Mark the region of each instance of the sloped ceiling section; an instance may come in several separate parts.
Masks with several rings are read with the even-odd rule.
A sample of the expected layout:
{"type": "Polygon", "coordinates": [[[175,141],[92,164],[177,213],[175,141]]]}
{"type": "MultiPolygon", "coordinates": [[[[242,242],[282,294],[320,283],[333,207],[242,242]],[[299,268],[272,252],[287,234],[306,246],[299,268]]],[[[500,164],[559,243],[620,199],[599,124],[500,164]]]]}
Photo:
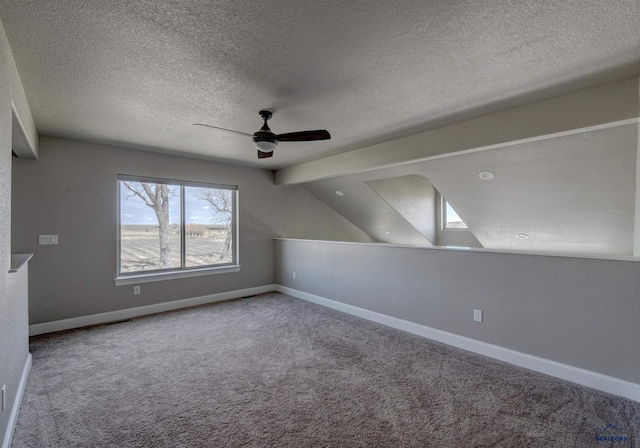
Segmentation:
{"type": "Polygon", "coordinates": [[[386,169],[348,176],[344,176],[303,184],[308,190],[373,238],[377,242],[394,244],[428,246],[437,245],[472,247],[483,247],[469,231],[453,231],[443,239],[443,233],[438,227],[438,193],[432,184],[423,173],[402,174],[416,169],[412,167],[402,167],[393,169],[386,169]]]}
{"type": "Polygon", "coordinates": [[[433,238],[431,229],[435,220],[435,209],[429,207],[433,205],[434,189],[424,176],[415,175],[399,179],[389,179],[388,172],[370,172],[358,175],[341,177],[303,184],[305,188],[369,235],[376,241],[394,244],[429,246],[433,245],[429,237],[433,238]],[[411,205],[419,206],[420,211],[411,210],[411,205]],[[426,223],[417,222],[422,218],[428,219],[426,223]]]}
{"type": "MultiPolygon", "coordinates": [[[[352,175],[333,178],[302,184],[309,190],[379,242],[402,244],[425,244],[415,234],[428,223],[436,221],[419,207],[428,201],[429,193],[425,194],[425,184],[433,185],[451,204],[484,248],[494,249],[622,256],[633,256],[636,176],[636,161],[638,149],[638,122],[584,131],[578,133],[450,156],[352,175]],[[492,172],[495,176],[492,180],[483,180],[478,175],[484,171],[492,172]],[[336,196],[334,190],[345,192],[343,197],[336,196]],[[515,236],[526,234],[526,240],[515,236]],[[375,189],[380,198],[372,194],[375,189]]],[[[441,244],[431,236],[430,243],[441,244]]]]}
{"type": "Polygon", "coordinates": [[[485,248],[528,250],[590,254],[633,255],[635,183],[638,130],[637,123],[620,126],[507,147],[438,159],[422,164],[421,170],[448,200],[485,248]],[[496,175],[493,180],[482,180],[478,174],[488,170],[496,175]],[[519,234],[528,235],[526,239],[517,238],[519,234]]]}
{"type": "Polygon", "coordinates": [[[404,218],[430,242],[434,244],[436,235],[435,229],[436,223],[435,215],[436,205],[436,192],[433,186],[426,177],[419,175],[408,175],[392,178],[368,181],[367,185],[404,218]]]}
{"type": "MultiPolygon", "coordinates": [[[[371,158],[361,157],[362,168],[359,173],[326,177],[327,164],[323,162],[319,170],[325,178],[304,183],[312,192],[343,214],[357,210],[359,220],[351,220],[358,226],[369,225],[368,231],[377,241],[410,244],[409,239],[400,238],[404,228],[393,228],[397,221],[372,218],[388,206],[414,228],[420,228],[419,222],[424,219],[412,206],[412,198],[422,195],[425,187],[416,179],[425,179],[450,202],[482,246],[489,249],[605,256],[640,256],[634,249],[640,235],[637,209],[639,204],[638,153],[640,149],[640,109],[639,78],[583,92],[579,96],[596,100],[587,102],[589,115],[608,103],[608,110],[598,121],[583,120],[584,126],[557,131],[557,121],[573,110],[572,120],[584,112],[584,101],[577,102],[559,115],[557,105],[563,101],[535,105],[518,111],[524,131],[528,119],[534,122],[543,116],[553,131],[505,142],[504,133],[510,117],[508,113],[495,114],[482,120],[492,126],[474,128],[466,123],[422,134],[413,139],[399,139],[385,145],[390,149],[404,145],[424,146],[437,154],[409,161],[403,159],[395,163],[389,151],[386,166],[371,170],[371,158]],[[440,146],[459,139],[461,129],[468,131],[467,141],[449,153],[440,146]],[[472,131],[495,140],[484,140],[484,146],[472,147],[472,131]],[[385,205],[362,199],[374,189],[385,205]],[[493,180],[484,180],[478,175],[485,171],[494,173],[493,180]],[[333,193],[337,188],[346,195],[338,199],[333,193]],[[393,232],[395,241],[385,232],[393,232]]],[[[335,165],[335,173],[343,173],[344,165],[335,165]]],[[[441,241],[430,239],[435,244],[442,245],[441,241]]]]}

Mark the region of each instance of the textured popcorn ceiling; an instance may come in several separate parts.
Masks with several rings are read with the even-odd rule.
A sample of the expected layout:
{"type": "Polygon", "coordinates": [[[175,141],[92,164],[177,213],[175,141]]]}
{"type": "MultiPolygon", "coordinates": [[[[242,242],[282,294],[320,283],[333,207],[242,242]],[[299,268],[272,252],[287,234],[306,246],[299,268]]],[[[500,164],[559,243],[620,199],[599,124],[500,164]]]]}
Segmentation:
{"type": "Polygon", "coordinates": [[[274,169],[371,144],[497,108],[505,108],[640,72],[640,4],[639,0],[487,1],[280,1],[262,2],[250,1],[2,0],[0,13],[40,134],[58,136],[230,161],[274,169]],[[273,159],[258,160],[250,139],[191,125],[197,121],[251,133],[260,128],[258,110],[267,108],[276,112],[270,126],[277,133],[323,128],[332,132],[332,141],[280,144],[273,159]]]}

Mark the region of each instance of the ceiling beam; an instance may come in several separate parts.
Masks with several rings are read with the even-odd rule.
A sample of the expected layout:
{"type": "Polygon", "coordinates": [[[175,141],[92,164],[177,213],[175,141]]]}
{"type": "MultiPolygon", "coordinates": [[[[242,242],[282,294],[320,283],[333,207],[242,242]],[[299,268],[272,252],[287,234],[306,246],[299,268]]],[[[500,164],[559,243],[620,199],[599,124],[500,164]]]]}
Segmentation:
{"type": "Polygon", "coordinates": [[[10,46],[3,28],[2,23],[0,23],[0,52],[3,53],[2,60],[7,62],[7,66],[8,80],[2,82],[8,82],[11,88],[11,93],[13,120],[13,126],[12,133],[14,138],[12,142],[13,149],[17,156],[38,159],[38,146],[39,140],[37,131],[21,80],[16,66],[10,46]]]}
{"type": "Polygon", "coordinates": [[[12,152],[18,157],[36,159],[38,158],[38,137],[36,132],[34,139],[33,133],[27,131],[24,124],[17,111],[15,104],[12,104],[12,152]]]}
{"type": "Polygon", "coordinates": [[[620,81],[474,119],[340,154],[278,170],[275,176],[276,185],[295,184],[417,162],[477,149],[492,147],[567,133],[638,119],[640,112],[639,78],[635,77],[620,81]]]}

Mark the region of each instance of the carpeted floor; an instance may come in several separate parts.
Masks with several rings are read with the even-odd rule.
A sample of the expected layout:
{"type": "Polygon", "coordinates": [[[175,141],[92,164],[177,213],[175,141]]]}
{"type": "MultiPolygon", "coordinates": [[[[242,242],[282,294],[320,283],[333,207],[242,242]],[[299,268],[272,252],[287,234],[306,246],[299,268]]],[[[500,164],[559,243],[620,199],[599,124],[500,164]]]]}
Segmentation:
{"type": "Polygon", "coordinates": [[[280,294],[273,293],[251,298],[197,307],[128,321],[32,338],[33,366],[17,424],[13,447],[494,447],[640,447],[640,404],[433,342],[280,294]],[[627,441],[598,441],[596,437],[616,437],[627,441]]]}

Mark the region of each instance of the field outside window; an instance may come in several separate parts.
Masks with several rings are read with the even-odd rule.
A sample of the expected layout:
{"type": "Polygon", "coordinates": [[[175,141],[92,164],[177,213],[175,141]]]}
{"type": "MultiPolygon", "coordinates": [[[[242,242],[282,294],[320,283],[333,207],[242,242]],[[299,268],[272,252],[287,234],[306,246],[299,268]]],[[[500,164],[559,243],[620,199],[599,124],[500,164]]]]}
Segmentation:
{"type": "Polygon", "coordinates": [[[126,275],[180,271],[235,265],[237,261],[235,257],[237,241],[235,228],[236,200],[236,186],[197,184],[159,179],[146,179],[128,176],[119,176],[119,264],[118,275],[126,275]]]}

